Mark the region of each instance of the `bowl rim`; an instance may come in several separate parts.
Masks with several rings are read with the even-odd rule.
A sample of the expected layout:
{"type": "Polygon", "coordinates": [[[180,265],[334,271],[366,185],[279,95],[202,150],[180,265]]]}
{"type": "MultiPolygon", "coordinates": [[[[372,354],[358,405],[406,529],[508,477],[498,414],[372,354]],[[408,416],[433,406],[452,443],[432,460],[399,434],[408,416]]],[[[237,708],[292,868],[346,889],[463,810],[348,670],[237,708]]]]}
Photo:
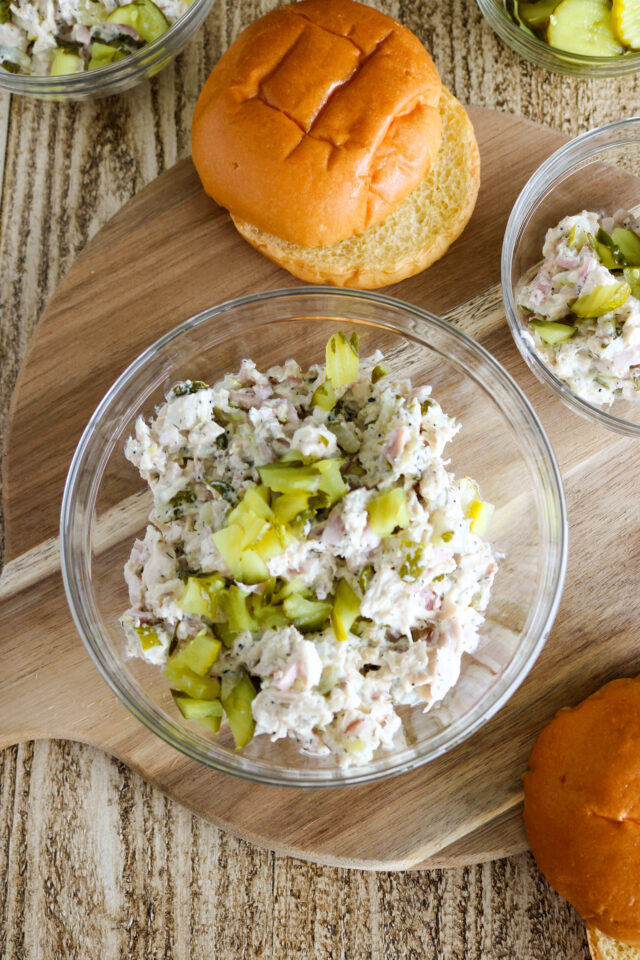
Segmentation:
{"type": "Polygon", "coordinates": [[[535,170],[522,189],[513,207],[505,229],[501,258],[501,275],[503,302],[511,334],[523,358],[538,380],[547,386],[576,413],[622,435],[640,438],[640,422],[634,422],[618,416],[579,397],[567,384],[560,380],[538,355],[530,342],[523,334],[523,327],[515,296],[515,288],[511,280],[512,266],[517,246],[534,212],[539,208],[554,185],[561,183],[574,167],[586,166],[602,153],[632,144],[640,144],[640,115],[609,123],[585,132],[557,149],[535,170]],[[634,137],[625,136],[626,131],[633,131],[634,137]]]}
{"type": "MultiPolygon", "coordinates": [[[[99,92],[101,88],[116,87],[139,74],[143,77],[146,70],[153,67],[164,57],[172,58],[187,41],[208,13],[215,0],[192,0],[187,10],[182,14],[157,38],[117,61],[95,69],[57,76],[13,73],[0,68],[0,88],[19,95],[57,95],[70,98],[84,94],[99,92]]],[[[110,95],[107,88],[104,95],[110,95]]]]}
{"type": "MultiPolygon", "coordinates": [[[[85,648],[101,676],[125,707],[156,736],[185,755],[218,771],[263,784],[301,788],[323,788],[361,785],[410,771],[455,748],[488,722],[512,696],[529,673],[545,643],[554,621],[563,591],[568,559],[568,531],[567,508],[561,474],[552,446],[530,401],[505,368],[481,345],[460,330],[426,310],[396,298],[370,291],[346,290],[328,286],[277,288],[234,298],[199,312],[169,331],[140,353],[112,384],[91,416],[74,453],[65,484],[60,515],[60,553],[63,584],[74,623],[85,648]],[[545,491],[543,514],[537,510],[542,530],[547,536],[552,525],[555,538],[553,554],[545,572],[544,603],[540,589],[536,598],[538,614],[529,627],[533,641],[517,671],[503,687],[498,696],[482,712],[475,705],[470,712],[476,714],[472,722],[466,725],[459,718],[452,726],[454,733],[433,749],[406,748],[399,756],[390,750],[383,769],[363,770],[356,766],[315,771],[295,771],[293,776],[284,776],[281,768],[274,768],[275,775],[264,765],[252,760],[240,767],[226,758],[222,750],[216,756],[195,748],[173,733],[184,733],[185,728],[173,722],[156,722],[154,713],[160,718],[160,710],[138,694],[138,703],[130,696],[127,686],[136,692],[133,684],[111,672],[87,622],[82,593],[73,571],[72,536],[77,520],[76,491],[85,455],[96,427],[114,399],[153,355],[181,336],[215,317],[254,303],[302,298],[308,300],[327,296],[346,305],[351,300],[362,300],[406,314],[452,338],[473,355],[486,363],[519,407],[519,414],[527,424],[546,472],[537,489],[545,491]]],[[[388,318],[380,318],[376,323],[400,336],[420,338],[421,332],[404,330],[388,318]]],[[[321,319],[339,319],[336,312],[321,319]]],[[[346,313],[344,321],[359,322],[346,313]]],[[[304,314],[298,313],[296,319],[304,319],[304,314]]],[[[520,651],[524,635],[521,631],[520,651]]]]}
{"type": "Polygon", "coordinates": [[[476,0],[481,13],[498,36],[515,52],[539,66],[571,76],[588,78],[618,76],[637,72],[640,68],[640,51],[630,50],[620,56],[598,57],[575,53],[554,48],[537,37],[530,36],[513,21],[500,0],[476,0]]]}

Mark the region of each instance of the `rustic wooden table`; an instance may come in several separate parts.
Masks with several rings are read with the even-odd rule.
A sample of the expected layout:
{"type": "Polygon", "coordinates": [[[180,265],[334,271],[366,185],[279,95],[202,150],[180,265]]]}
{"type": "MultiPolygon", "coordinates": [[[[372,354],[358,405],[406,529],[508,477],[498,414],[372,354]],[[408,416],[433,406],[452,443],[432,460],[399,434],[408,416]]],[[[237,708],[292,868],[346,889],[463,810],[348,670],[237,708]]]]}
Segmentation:
{"type": "MultiPolygon", "coordinates": [[[[225,834],[167,799],[119,763],[88,747],[66,742],[27,743],[0,753],[0,958],[105,958],[297,958],[461,958],[491,960],[577,960],[588,956],[582,923],[572,910],[551,891],[528,855],[464,869],[378,874],[316,866],[272,854],[225,834]]],[[[120,97],[78,105],[48,104],[4,96],[0,97],[0,359],[0,414],[4,420],[18,367],[39,314],[75,255],[121,205],[163,170],[188,153],[191,115],[198,91],[219,55],[245,24],[277,4],[266,0],[217,1],[204,27],[176,62],[153,80],[120,97]]],[[[608,121],[638,113],[640,84],[635,78],[597,82],[574,81],[534,69],[507,50],[484,23],[473,0],[380,0],[375,4],[403,21],[420,36],[432,53],[445,83],[461,100],[520,114],[573,134],[608,121]]]]}

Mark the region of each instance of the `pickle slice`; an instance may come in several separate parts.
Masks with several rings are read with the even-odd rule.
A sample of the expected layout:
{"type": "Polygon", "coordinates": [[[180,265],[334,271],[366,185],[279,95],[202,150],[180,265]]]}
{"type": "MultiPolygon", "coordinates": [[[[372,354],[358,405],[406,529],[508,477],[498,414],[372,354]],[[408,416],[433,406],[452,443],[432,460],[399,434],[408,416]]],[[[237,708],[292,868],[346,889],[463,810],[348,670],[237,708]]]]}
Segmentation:
{"type": "Polygon", "coordinates": [[[608,0],[563,0],[550,17],[547,32],[547,41],[554,48],[585,56],[608,57],[622,54],[624,50],[614,32],[610,5],[608,0]]]}
{"type": "Polygon", "coordinates": [[[566,341],[571,338],[575,333],[576,328],[572,326],[556,322],[549,321],[531,320],[531,324],[537,331],[542,341],[548,344],[553,345],[566,341]]]}
{"type": "Polygon", "coordinates": [[[621,43],[632,49],[640,49],[640,3],[636,0],[613,0],[612,13],[613,28],[621,43]]]}
{"type": "Polygon", "coordinates": [[[523,21],[533,30],[539,30],[546,27],[550,17],[558,6],[561,0],[537,0],[537,2],[521,2],[519,5],[519,14],[523,21]]]}
{"type": "Polygon", "coordinates": [[[468,516],[471,519],[470,530],[478,536],[484,536],[494,511],[494,506],[487,502],[475,499],[470,507],[468,516]]]}
{"type": "Polygon", "coordinates": [[[342,578],[337,585],[331,620],[336,641],[343,642],[347,640],[349,631],[360,613],[360,599],[347,581],[342,578]]]}
{"type": "Polygon", "coordinates": [[[633,231],[627,228],[617,227],[612,231],[611,238],[613,243],[619,250],[626,261],[623,266],[635,267],[640,265],[640,237],[633,231]]]}
{"type": "Polygon", "coordinates": [[[251,704],[256,695],[256,690],[248,674],[244,670],[239,680],[228,690],[226,681],[223,685],[221,700],[234,738],[236,749],[240,750],[252,739],[255,727],[254,719],[252,715],[251,704]]]}
{"type": "Polygon", "coordinates": [[[399,487],[395,487],[385,491],[370,500],[367,509],[369,520],[369,524],[373,532],[381,539],[389,535],[398,527],[402,529],[406,528],[410,521],[405,490],[399,487]]]}
{"type": "Polygon", "coordinates": [[[169,28],[169,24],[165,16],[152,0],[134,0],[134,2],[117,8],[107,17],[107,22],[125,25],[133,28],[144,41],[151,42],[159,37],[169,28]]]}
{"type": "Polygon", "coordinates": [[[597,318],[618,308],[623,305],[631,294],[631,288],[626,281],[612,284],[599,285],[587,294],[583,294],[572,304],[571,309],[574,314],[581,318],[597,318]]]}
{"type": "Polygon", "coordinates": [[[354,333],[350,339],[341,331],[330,338],[326,346],[326,375],[334,387],[339,388],[346,386],[356,380],[358,376],[359,362],[358,335],[354,333]]]}

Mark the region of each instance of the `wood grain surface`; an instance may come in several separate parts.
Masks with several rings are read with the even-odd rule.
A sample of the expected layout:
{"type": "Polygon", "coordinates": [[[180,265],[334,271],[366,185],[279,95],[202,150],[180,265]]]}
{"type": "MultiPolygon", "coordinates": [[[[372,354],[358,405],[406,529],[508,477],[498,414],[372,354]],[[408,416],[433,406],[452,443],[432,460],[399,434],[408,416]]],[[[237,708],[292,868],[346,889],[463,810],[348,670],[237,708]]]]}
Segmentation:
{"type": "MultiPolygon", "coordinates": [[[[469,869],[386,875],[319,867],[267,854],[220,832],[159,795],[122,766],[90,748],[67,743],[37,743],[6,750],[0,757],[0,956],[5,957],[259,957],[355,957],[538,958],[586,958],[583,926],[543,881],[528,855],[469,869]]],[[[0,102],[0,175],[3,179],[0,218],[0,408],[5,414],[21,357],[42,308],[77,252],[111,215],[147,182],[188,152],[188,125],[199,87],[220,53],[245,23],[276,4],[241,2],[216,4],[203,29],[175,64],[157,78],[121,97],[84,105],[45,104],[3,96],[0,102]]],[[[572,134],[612,119],[638,113],[638,78],[592,82],[556,77],[522,62],[494,37],[471,0],[407,2],[378,4],[417,32],[433,52],[444,81],[460,99],[522,114],[572,134]]]]}

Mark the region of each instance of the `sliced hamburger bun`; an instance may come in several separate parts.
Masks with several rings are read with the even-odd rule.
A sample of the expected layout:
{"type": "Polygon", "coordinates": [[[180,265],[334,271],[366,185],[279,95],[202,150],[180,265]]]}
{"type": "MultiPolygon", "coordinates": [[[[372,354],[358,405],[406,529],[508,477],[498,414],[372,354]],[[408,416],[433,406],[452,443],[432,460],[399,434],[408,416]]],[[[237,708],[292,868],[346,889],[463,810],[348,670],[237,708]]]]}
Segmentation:
{"type": "Polygon", "coordinates": [[[480,159],[472,125],[464,107],[443,87],[439,106],[442,123],[442,139],[437,159],[431,170],[400,206],[380,223],[359,234],[334,244],[313,248],[290,243],[259,229],[241,218],[232,215],[235,226],[246,240],[267,257],[301,279],[309,282],[368,289],[394,283],[420,272],[444,255],[449,246],[462,232],[473,212],[480,184],[480,159]]]}
{"type": "Polygon", "coordinates": [[[628,946],[604,934],[591,924],[587,924],[587,936],[590,952],[593,960],[640,960],[640,948],[628,946]]]}
{"type": "Polygon", "coordinates": [[[360,233],[384,219],[423,181],[438,153],[441,126],[439,106],[441,82],[433,61],[415,35],[389,16],[353,0],[302,0],[271,12],[249,26],[230,47],[213,70],[198,99],[192,125],[192,158],[207,193],[238,219],[289,242],[309,246],[327,245],[360,233]]]}
{"type": "Polygon", "coordinates": [[[540,735],[533,750],[524,779],[524,817],[527,836],[536,862],[553,887],[588,921],[601,932],[629,947],[640,947],[640,678],[614,680],[573,709],[561,710],[540,735]]]}

